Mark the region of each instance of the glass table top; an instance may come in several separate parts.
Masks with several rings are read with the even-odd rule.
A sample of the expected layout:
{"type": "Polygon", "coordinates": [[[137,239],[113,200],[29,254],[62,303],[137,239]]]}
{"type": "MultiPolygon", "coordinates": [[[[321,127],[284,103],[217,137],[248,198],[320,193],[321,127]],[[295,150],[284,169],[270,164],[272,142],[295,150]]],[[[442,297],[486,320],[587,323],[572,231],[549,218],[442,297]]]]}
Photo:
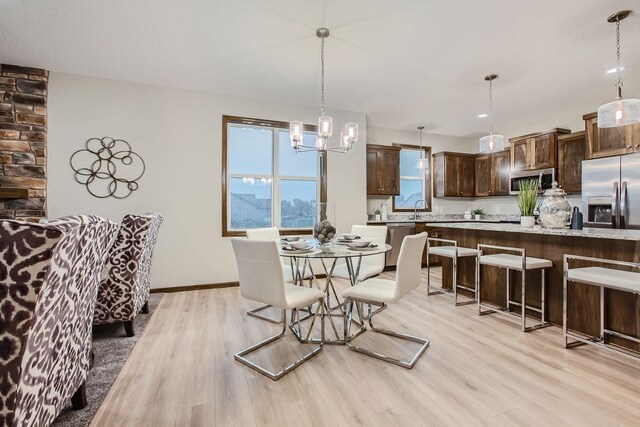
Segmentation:
{"type": "Polygon", "coordinates": [[[279,244],[279,252],[281,256],[286,257],[311,258],[336,258],[355,257],[375,255],[385,253],[391,250],[391,246],[387,244],[383,245],[379,245],[375,248],[364,248],[362,249],[352,248],[346,245],[334,242],[329,246],[326,247],[320,246],[316,239],[309,239],[308,242],[311,248],[307,250],[287,250],[282,248],[289,246],[284,243],[279,244]]]}

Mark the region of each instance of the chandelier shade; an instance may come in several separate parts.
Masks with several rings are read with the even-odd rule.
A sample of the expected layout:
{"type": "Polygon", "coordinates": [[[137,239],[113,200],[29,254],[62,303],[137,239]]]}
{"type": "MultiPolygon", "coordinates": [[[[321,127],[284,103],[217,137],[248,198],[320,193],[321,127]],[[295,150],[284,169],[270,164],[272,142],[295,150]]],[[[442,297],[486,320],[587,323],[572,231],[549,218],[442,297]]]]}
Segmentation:
{"type": "Polygon", "coordinates": [[[620,22],[627,17],[632,12],[628,10],[624,10],[616,13],[607,18],[608,23],[616,23],[616,40],[617,62],[616,72],[617,74],[617,81],[615,85],[617,92],[616,99],[599,107],[597,112],[599,128],[609,128],[629,125],[640,122],[640,99],[622,99],[622,84],[621,72],[624,67],[621,66],[620,41],[620,22]]]}

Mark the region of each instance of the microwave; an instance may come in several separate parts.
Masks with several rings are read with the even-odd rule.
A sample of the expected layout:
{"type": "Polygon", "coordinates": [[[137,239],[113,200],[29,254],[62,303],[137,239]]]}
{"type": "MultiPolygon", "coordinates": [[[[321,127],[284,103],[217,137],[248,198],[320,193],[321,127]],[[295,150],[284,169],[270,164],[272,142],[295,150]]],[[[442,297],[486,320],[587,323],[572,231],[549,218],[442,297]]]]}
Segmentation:
{"type": "Polygon", "coordinates": [[[518,194],[520,189],[520,184],[524,181],[532,180],[533,179],[538,180],[540,186],[539,190],[542,191],[552,188],[553,183],[555,180],[555,168],[549,168],[547,169],[543,169],[524,171],[519,171],[511,172],[510,179],[510,189],[509,193],[513,195],[518,194]]]}

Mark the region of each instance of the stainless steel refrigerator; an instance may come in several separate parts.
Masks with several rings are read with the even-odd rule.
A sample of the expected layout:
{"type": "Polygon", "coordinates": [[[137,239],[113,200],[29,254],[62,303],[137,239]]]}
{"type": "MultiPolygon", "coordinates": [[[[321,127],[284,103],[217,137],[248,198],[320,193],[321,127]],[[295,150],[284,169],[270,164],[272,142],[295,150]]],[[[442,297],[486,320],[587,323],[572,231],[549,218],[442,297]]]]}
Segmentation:
{"type": "Polygon", "coordinates": [[[582,207],[584,218],[584,225],[590,227],[640,229],[640,153],[600,159],[587,160],[582,163],[582,207]]]}

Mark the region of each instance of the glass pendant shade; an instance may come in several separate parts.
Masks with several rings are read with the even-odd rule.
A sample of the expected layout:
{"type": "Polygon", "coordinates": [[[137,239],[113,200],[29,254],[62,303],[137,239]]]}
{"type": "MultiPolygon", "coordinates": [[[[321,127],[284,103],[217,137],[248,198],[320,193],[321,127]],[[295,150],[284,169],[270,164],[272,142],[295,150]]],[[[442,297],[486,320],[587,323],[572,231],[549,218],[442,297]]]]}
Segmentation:
{"type": "Polygon", "coordinates": [[[319,116],[318,125],[318,136],[319,136],[323,138],[328,138],[333,135],[332,134],[332,118],[328,116],[319,116]]]}
{"type": "Polygon", "coordinates": [[[429,168],[429,164],[428,159],[423,156],[423,154],[421,154],[421,158],[419,158],[416,162],[416,169],[421,169],[428,170],[429,168]]]}
{"type": "Polygon", "coordinates": [[[608,128],[628,125],[640,122],[640,99],[618,99],[614,101],[603,105],[598,108],[598,128],[608,128]]]}
{"type": "Polygon", "coordinates": [[[348,150],[351,148],[351,140],[347,134],[343,132],[340,135],[340,144],[343,149],[348,150]]]}
{"type": "Polygon", "coordinates": [[[479,139],[479,152],[486,152],[497,151],[501,150],[505,148],[505,139],[503,135],[490,134],[479,139]]]}
{"type": "Polygon", "coordinates": [[[358,139],[358,124],[356,123],[346,123],[345,126],[344,134],[348,137],[351,142],[352,143],[357,141],[358,139]]]}
{"type": "Polygon", "coordinates": [[[298,148],[302,144],[304,132],[303,129],[303,123],[300,121],[291,121],[290,124],[290,134],[291,146],[294,148],[298,148]]]}

